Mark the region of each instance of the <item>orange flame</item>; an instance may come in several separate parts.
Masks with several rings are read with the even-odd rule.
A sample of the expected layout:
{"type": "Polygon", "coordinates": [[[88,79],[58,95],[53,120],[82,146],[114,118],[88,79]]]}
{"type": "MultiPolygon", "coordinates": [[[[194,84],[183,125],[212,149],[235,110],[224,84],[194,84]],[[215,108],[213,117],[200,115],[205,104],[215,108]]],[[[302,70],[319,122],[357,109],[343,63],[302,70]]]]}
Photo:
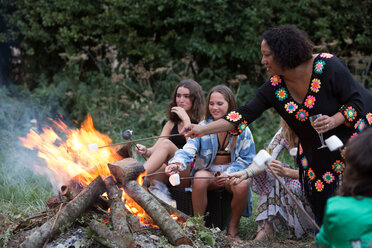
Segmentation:
{"type": "MultiPolygon", "coordinates": [[[[108,147],[102,148],[95,152],[90,152],[87,145],[95,143],[99,146],[104,146],[112,143],[112,140],[106,135],[99,132],[94,128],[91,116],[88,116],[82,124],[80,129],[72,130],[60,120],[52,122],[66,137],[66,142],[61,138],[52,127],[46,127],[42,129],[43,133],[40,134],[31,129],[26,138],[19,137],[25,147],[32,150],[37,149],[39,157],[45,160],[48,168],[54,172],[55,178],[60,186],[72,179],[78,178],[83,184],[87,185],[100,175],[104,178],[111,175],[109,170],[107,164],[122,159],[116,152],[117,147],[108,147]]],[[[151,219],[139,205],[124,193],[122,197],[126,199],[126,208],[132,213],[138,216],[141,223],[151,224],[151,219]]],[[[142,186],[142,173],[137,180],[142,186]]],[[[40,166],[34,165],[36,168],[40,169],[40,166]]]]}

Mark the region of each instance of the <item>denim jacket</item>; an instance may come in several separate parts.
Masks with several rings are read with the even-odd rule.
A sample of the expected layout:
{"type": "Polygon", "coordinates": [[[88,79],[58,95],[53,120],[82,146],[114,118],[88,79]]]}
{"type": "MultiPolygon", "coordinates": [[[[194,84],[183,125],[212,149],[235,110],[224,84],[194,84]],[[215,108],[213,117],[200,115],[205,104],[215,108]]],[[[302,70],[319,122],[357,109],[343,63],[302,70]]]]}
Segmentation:
{"type": "MultiPolygon", "coordinates": [[[[195,163],[192,174],[193,174],[198,170],[210,168],[216,156],[218,148],[218,139],[217,134],[212,134],[189,139],[182,149],[179,149],[174,156],[169,162],[180,162],[184,171],[188,164],[193,161],[198,153],[198,162],[195,163]]],[[[255,155],[256,155],[254,141],[251,133],[248,127],[238,136],[235,147],[231,150],[231,163],[225,173],[228,174],[247,168],[252,162],[255,155]]],[[[211,120],[207,121],[203,121],[198,125],[205,125],[213,121],[211,120]]],[[[232,135],[229,140],[229,148],[233,139],[232,135]]]]}

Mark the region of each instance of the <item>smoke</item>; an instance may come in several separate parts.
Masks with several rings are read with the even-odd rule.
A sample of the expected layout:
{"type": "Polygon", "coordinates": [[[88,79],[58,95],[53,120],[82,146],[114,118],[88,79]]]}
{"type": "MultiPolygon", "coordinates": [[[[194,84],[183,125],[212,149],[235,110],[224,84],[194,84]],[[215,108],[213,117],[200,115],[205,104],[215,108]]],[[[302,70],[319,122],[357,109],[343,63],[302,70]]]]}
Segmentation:
{"type": "Polygon", "coordinates": [[[172,206],[176,207],[176,203],[175,200],[173,200],[167,186],[163,183],[160,181],[156,180],[152,180],[152,184],[149,188],[150,191],[157,197],[163,201],[167,203],[172,206]]]}
{"type": "Polygon", "coordinates": [[[49,103],[40,104],[32,99],[30,93],[26,91],[20,86],[11,85],[10,87],[0,86],[0,173],[0,177],[6,187],[12,187],[19,184],[19,188],[34,188],[40,186],[43,190],[48,191],[52,190],[57,193],[58,185],[56,185],[55,174],[48,168],[43,160],[37,156],[37,150],[30,150],[24,147],[18,137],[25,137],[30,130],[41,132],[41,126],[49,123],[46,107],[49,103]],[[31,183],[30,187],[26,186],[31,183]]]}

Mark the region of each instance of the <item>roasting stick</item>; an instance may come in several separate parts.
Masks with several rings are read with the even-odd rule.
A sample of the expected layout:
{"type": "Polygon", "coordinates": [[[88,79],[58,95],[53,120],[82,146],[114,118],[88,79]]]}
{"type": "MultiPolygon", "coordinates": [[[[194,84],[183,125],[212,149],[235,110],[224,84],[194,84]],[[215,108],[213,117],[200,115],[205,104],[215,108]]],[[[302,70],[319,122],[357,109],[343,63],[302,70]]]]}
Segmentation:
{"type": "Polygon", "coordinates": [[[254,158],[253,161],[259,168],[263,169],[267,167],[272,173],[274,176],[279,182],[281,186],[282,186],[302,212],[304,213],[307,218],[314,226],[319,232],[320,230],[319,226],[316,223],[306,211],[303,207],[293,195],[293,194],[276,173],[272,169],[270,165],[270,164],[273,159],[270,154],[266,151],[264,150],[260,150],[254,158]]]}
{"type": "Polygon", "coordinates": [[[180,175],[177,173],[170,175],[169,180],[170,184],[173,186],[181,185],[180,184],[180,180],[187,179],[213,179],[226,178],[230,178],[227,176],[220,176],[221,174],[221,172],[216,172],[214,176],[210,176],[192,177],[184,177],[180,178],[180,175]]]}
{"type": "Polygon", "coordinates": [[[181,177],[180,180],[187,179],[211,179],[228,178],[230,177],[224,176],[215,177],[213,176],[214,177],[211,176],[207,177],[209,176],[204,176],[200,177],[181,177]]]}
{"type": "MultiPolygon", "coordinates": [[[[138,145],[134,142],[133,142],[132,137],[132,135],[133,131],[128,129],[126,130],[122,133],[122,135],[124,139],[132,141],[135,146],[138,150],[139,149],[138,145]]],[[[143,153],[142,156],[143,157],[146,162],[147,160],[147,159],[145,155],[143,153]]],[[[146,150],[147,152],[147,149],[146,150]]]]}
{"type": "MultiPolygon", "coordinates": [[[[187,179],[208,179],[223,178],[228,178],[230,177],[224,176],[217,176],[219,177],[213,176],[203,176],[205,177],[201,176],[203,177],[183,177],[179,178],[180,180],[187,179]]],[[[156,172],[145,175],[144,177],[146,177],[158,174],[165,174],[165,171],[159,171],[161,172],[156,172]]]]}
{"type": "MultiPolygon", "coordinates": [[[[293,195],[292,193],[284,183],[279,177],[272,169],[270,165],[272,159],[270,154],[268,154],[265,150],[261,150],[256,156],[254,160],[258,166],[267,166],[274,176],[296,204],[299,208],[305,215],[312,224],[316,227],[319,232],[320,228],[303,207],[293,195]],[[262,152],[262,156],[258,156],[261,154],[262,152]]],[[[325,142],[328,148],[331,152],[338,150],[342,153],[341,148],[343,147],[343,143],[336,135],[332,135],[332,136],[325,140],[325,142]]]]}
{"type": "Polygon", "coordinates": [[[112,144],[101,146],[97,146],[97,144],[96,143],[90,144],[88,145],[88,149],[91,151],[98,151],[98,149],[108,147],[120,145],[124,145],[125,144],[137,142],[153,139],[162,138],[166,138],[176,136],[183,136],[183,134],[170,134],[172,135],[154,136],[145,138],[134,140],[132,140],[124,142],[112,144]]]}
{"type": "Polygon", "coordinates": [[[289,189],[277,174],[272,170],[270,165],[268,163],[267,166],[270,171],[271,171],[274,176],[279,182],[287,192],[292,199],[300,209],[305,215],[311,223],[315,226],[318,231],[320,231],[320,228],[312,218],[298,201],[293,195],[291,191],[289,189]]]}

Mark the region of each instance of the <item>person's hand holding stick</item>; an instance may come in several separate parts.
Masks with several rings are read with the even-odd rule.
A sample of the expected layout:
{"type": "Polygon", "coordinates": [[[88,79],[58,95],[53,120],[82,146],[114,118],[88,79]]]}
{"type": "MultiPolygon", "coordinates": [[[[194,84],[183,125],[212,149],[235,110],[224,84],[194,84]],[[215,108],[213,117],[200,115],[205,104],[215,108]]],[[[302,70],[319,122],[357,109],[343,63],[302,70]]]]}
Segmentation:
{"type": "MultiPolygon", "coordinates": [[[[271,162],[272,164],[273,160],[269,153],[264,150],[261,150],[255,157],[253,161],[255,165],[259,168],[263,168],[267,167],[272,173],[292,199],[299,208],[319,232],[320,228],[316,223],[310,216],[298,201],[293,195],[292,193],[282,180],[279,177],[276,173],[271,167],[271,162]]],[[[232,178],[231,180],[230,178],[231,183],[239,183],[244,180],[250,177],[254,177],[255,173],[255,171],[250,167],[254,164],[252,163],[249,167],[244,170],[234,173],[233,173],[228,176],[232,178]],[[253,172],[250,176],[249,171],[253,171],[253,172]]]]}

